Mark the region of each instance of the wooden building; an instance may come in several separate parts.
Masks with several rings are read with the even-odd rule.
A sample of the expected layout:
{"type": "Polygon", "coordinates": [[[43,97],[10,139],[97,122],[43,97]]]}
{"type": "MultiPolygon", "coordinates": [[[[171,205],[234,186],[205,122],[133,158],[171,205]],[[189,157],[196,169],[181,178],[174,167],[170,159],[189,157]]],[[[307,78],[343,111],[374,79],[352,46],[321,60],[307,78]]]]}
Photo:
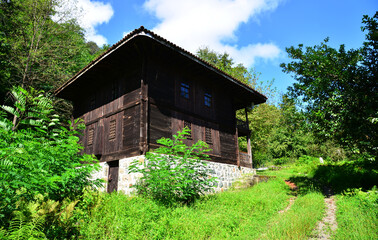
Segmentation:
{"type": "Polygon", "coordinates": [[[240,154],[238,148],[238,136],[249,136],[248,126],[245,122],[237,121],[234,111],[265,102],[267,98],[258,92],[174,44],[142,27],[133,31],[92,62],[59,88],[55,91],[57,96],[72,101],[74,106],[74,118],[84,118],[86,126],[85,133],[82,139],[86,153],[96,155],[100,161],[109,162],[109,166],[117,167],[117,160],[129,157],[145,154],[149,149],[157,147],[156,140],[162,137],[170,137],[179,130],[186,126],[192,130],[191,135],[187,140],[188,144],[201,140],[206,141],[212,150],[210,154],[212,161],[243,166],[252,167],[251,151],[247,154],[240,154]]]}

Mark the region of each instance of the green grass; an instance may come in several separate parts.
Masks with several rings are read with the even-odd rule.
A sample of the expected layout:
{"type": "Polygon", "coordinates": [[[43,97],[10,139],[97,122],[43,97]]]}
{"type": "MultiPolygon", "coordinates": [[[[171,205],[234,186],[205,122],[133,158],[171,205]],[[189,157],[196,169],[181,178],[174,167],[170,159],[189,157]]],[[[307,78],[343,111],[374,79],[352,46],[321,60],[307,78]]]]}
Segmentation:
{"type": "Polygon", "coordinates": [[[113,194],[105,196],[103,203],[93,211],[88,221],[82,223],[80,228],[83,239],[255,239],[266,227],[272,217],[278,214],[279,210],[284,209],[288,203],[289,193],[288,187],[281,180],[272,180],[266,183],[262,183],[252,188],[227,192],[206,197],[189,207],[185,206],[170,208],[157,204],[151,200],[137,197],[131,198],[121,194],[113,194]]]}
{"type": "Polygon", "coordinates": [[[378,193],[376,188],[373,188],[373,190],[367,193],[360,191],[356,191],[351,195],[337,195],[337,216],[338,228],[335,235],[335,239],[378,239],[378,193]]]}
{"type": "Polygon", "coordinates": [[[309,237],[316,226],[317,222],[321,220],[323,216],[324,212],[324,199],[321,194],[316,192],[312,192],[307,194],[303,196],[299,196],[296,200],[292,207],[286,212],[276,216],[270,221],[269,228],[265,232],[259,239],[305,239],[309,237]]]}
{"type": "Polygon", "coordinates": [[[122,194],[105,195],[103,203],[93,210],[89,220],[82,223],[81,232],[83,239],[222,239],[300,239],[308,237],[324,214],[324,203],[322,194],[315,191],[311,187],[306,190],[305,181],[302,187],[307,191],[297,191],[298,197],[289,211],[280,214],[279,211],[285,209],[289,203],[289,199],[294,194],[282,180],[295,176],[295,169],[287,167],[279,171],[267,171],[262,175],[272,175],[277,176],[267,182],[258,184],[251,188],[230,191],[202,198],[190,206],[167,207],[156,203],[148,199],[137,197],[128,197],[122,194]]]}

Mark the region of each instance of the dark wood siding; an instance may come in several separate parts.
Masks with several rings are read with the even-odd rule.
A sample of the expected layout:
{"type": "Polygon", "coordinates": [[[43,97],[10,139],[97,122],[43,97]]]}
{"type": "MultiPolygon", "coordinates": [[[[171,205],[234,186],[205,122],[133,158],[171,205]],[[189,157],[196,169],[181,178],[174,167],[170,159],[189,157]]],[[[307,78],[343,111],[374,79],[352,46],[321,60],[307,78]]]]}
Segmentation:
{"type": "Polygon", "coordinates": [[[135,154],[139,152],[139,141],[140,131],[139,133],[140,127],[139,129],[140,123],[140,109],[139,105],[136,105],[136,106],[129,108],[124,111],[123,118],[123,149],[127,151],[126,152],[135,154]]]}
{"type": "Polygon", "coordinates": [[[149,134],[149,141],[151,144],[155,144],[157,140],[163,137],[170,138],[172,134],[171,118],[171,114],[169,109],[161,107],[161,108],[153,104],[149,104],[149,119],[150,123],[149,134]]]}
{"type": "Polygon", "coordinates": [[[212,150],[209,155],[218,161],[221,157],[224,162],[236,164],[237,154],[237,150],[235,144],[236,134],[235,127],[235,111],[233,107],[232,99],[227,91],[217,84],[216,79],[209,79],[205,76],[199,75],[189,69],[185,69],[172,63],[168,64],[162,60],[156,61],[150,58],[147,79],[149,91],[150,106],[149,115],[149,142],[150,146],[155,146],[156,140],[162,137],[170,137],[178,131],[183,129],[185,121],[190,123],[192,132],[191,138],[186,140],[186,144],[190,145],[199,140],[206,141],[206,130],[210,135],[212,141],[208,143],[212,150]],[[180,93],[181,83],[189,84],[189,98],[182,97],[180,93]],[[205,93],[211,93],[211,107],[205,105],[205,93]]]}
{"type": "Polygon", "coordinates": [[[237,148],[236,150],[235,139],[235,134],[231,133],[233,132],[224,131],[220,131],[221,154],[221,156],[225,163],[235,164],[237,163],[236,154],[237,148]]]}

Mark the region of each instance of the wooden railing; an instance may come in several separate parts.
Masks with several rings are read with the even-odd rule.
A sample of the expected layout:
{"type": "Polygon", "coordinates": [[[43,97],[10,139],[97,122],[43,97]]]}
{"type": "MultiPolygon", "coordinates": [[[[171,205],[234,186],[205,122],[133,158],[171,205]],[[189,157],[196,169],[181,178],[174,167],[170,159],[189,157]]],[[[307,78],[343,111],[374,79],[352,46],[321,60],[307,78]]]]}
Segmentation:
{"type": "Polygon", "coordinates": [[[249,131],[249,127],[247,122],[239,119],[236,119],[237,123],[237,126],[238,130],[244,133],[248,133],[249,131]]]}
{"type": "Polygon", "coordinates": [[[245,167],[253,168],[252,167],[252,166],[249,155],[248,154],[248,153],[243,152],[239,152],[240,166],[245,167]]]}

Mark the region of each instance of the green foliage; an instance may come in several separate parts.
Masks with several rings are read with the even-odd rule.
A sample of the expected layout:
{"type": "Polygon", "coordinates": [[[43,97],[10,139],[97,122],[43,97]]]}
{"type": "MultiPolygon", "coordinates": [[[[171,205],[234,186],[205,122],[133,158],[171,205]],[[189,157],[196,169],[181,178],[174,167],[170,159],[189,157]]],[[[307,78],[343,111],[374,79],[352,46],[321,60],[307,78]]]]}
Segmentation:
{"type": "Polygon", "coordinates": [[[378,237],[377,226],[378,228],[378,197],[377,188],[373,187],[370,191],[364,192],[359,189],[355,189],[343,195],[337,195],[337,214],[338,228],[335,235],[334,239],[377,239],[378,237]]]}
{"type": "Polygon", "coordinates": [[[235,191],[229,191],[219,194],[202,197],[190,206],[185,205],[173,207],[168,207],[158,203],[149,198],[139,197],[132,197],[119,193],[114,193],[105,195],[102,203],[98,205],[90,214],[90,218],[81,224],[80,231],[81,239],[257,239],[273,216],[277,214],[279,210],[285,208],[289,197],[288,192],[290,191],[282,181],[271,180],[266,183],[259,184],[251,188],[235,191]]]}
{"type": "Polygon", "coordinates": [[[324,165],[319,166],[314,173],[314,177],[318,179],[324,184],[330,185],[336,193],[341,193],[350,188],[361,188],[366,191],[371,188],[378,183],[378,171],[375,165],[364,160],[360,161],[351,161],[345,162],[331,163],[324,165]]]}
{"type": "Polygon", "coordinates": [[[319,163],[319,159],[318,158],[305,155],[304,155],[300,157],[299,157],[297,162],[300,164],[315,164],[319,163]]]}
{"type": "Polygon", "coordinates": [[[317,192],[311,192],[303,196],[299,196],[295,201],[292,207],[286,212],[280,215],[276,215],[270,222],[271,228],[270,226],[269,230],[262,234],[263,237],[259,239],[307,239],[310,237],[313,230],[316,226],[317,222],[321,220],[323,216],[325,206],[324,205],[324,199],[322,194],[317,192]]]}
{"type": "Polygon", "coordinates": [[[276,158],[273,160],[273,164],[276,165],[282,165],[286,164],[290,162],[290,158],[284,157],[280,157],[282,158],[276,158]]]}
{"type": "Polygon", "coordinates": [[[255,68],[247,69],[242,63],[235,64],[233,59],[226,52],[221,54],[209,49],[208,47],[198,49],[196,56],[197,55],[200,58],[211,64],[221,70],[245,84],[255,89],[263,94],[268,97],[268,101],[274,103],[277,91],[276,87],[273,87],[274,79],[266,82],[259,80],[260,73],[256,72],[255,68]]]}
{"type": "Polygon", "coordinates": [[[314,143],[314,138],[310,131],[308,130],[307,126],[306,119],[303,113],[297,108],[295,100],[285,95],[282,96],[282,101],[280,104],[280,114],[278,117],[278,122],[268,138],[269,143],[268,148],[269,153],[271,154],[273,158],[281,158],[285,157],[290,158],[297,158],[304,154],[309,154],[311,150],[310,148],[314,143]]]}
{"type": "Polygon", "coordinates": [[[356,152],[367,152],[374,156],[377,156],[377,115],[378,95],[376,91],[378,86],[377,75],[377,57],[378,45],[377,28],[378,12],[371,18],[364,16],[363,22],[366,26],[361,29],[368,31],[364,47],[356,50],[352,49],[347,51],[342,44],[338,50],[327,45],[328,38],[319,45],[303,49],[303,45],[287,48],[288,55],[295,61],[285,64],[280,64],[284,72],[294,74],[297,81],[289,90],[291,95],[305,102],[307,116],[313,132],[324,139],[334,139],[339,143],[356,152]]]}
{"type": "Polygon", "coordinates": [[[43,217],[33,218],[32,220],[28,221],[25,216],[19,213],[20,214],[17,214],[15,218],[13,218],[7,231],[0,233],[0,236],[3,239],[15,239],[19,240],[28,239],[47,239],[45,235],[42,230],[43,230],[43,227],[44,221],[43,217]]]}
{"type": "Polygon", "coordinates": [[[63,12],[58,12],[59,6],[65,4],[65,1],[59,0],[16,0],[12,1],[0,1],[0,11],[2,15],[2,20],[0,23],[0,32],[4,33],[5,37],[5,42],[7,49],[3,52],[7,59],[7,87],[18,85],[25,87],[33,87],[47,91],[54,88],[65,80],[71,75],[79,70],[92,59],[89,49],[85,42],[82,30],[74,18],[68,18],[73,13],[63,12]],[[65,18],[61,18],[64,14],[65,18]]]}
{"type": "Polygon", "coordinates": [[[207,171],[206,164],[203,160],[209,159],[205,153],[209,151],[208,146],[205,142],[199,141],[191,146],[187,146],[183,141],[189,133],[189,129],[185,128],[176,135],[173,135],[173,139],[162,138],[157,141],[161,146],[153,152],[148,152],[143,166],[136,160],[130,165],[130,172],[137,172],[143,174],[139,183],[135,186],[139,194],[151,197],[156,200],[168,205],[176,202],[185,203],[191,203],[205,193],[209,191],[215,180],[209,177],[207,171]]]}
{"type": "Polygon", "coordinates": [[[81,195],[83,189],[88,186],[94,186],[100,184],[99,180],[92,181],[88,179],[92,171],[99,168],[94,157],[87,155],[80,155],[81,146],[78,142],[78,133],[74,128],[66,129],[60,125],[58,116],[52,114],[52,108],[51,99],[41,96],[41,92],[34,96],[20,88],[14,88],[17,98],[16,107],[1,107],[19,118],[16,122],[5,119],[4,115],[0,116],[0,122],[3,123],[0,129],[0,174],[0,224],[5,226],[11,214],[17,207],[17,201],[33,201],[37,195],[41,194],[52,200],[60,200],[81,195]]]}

